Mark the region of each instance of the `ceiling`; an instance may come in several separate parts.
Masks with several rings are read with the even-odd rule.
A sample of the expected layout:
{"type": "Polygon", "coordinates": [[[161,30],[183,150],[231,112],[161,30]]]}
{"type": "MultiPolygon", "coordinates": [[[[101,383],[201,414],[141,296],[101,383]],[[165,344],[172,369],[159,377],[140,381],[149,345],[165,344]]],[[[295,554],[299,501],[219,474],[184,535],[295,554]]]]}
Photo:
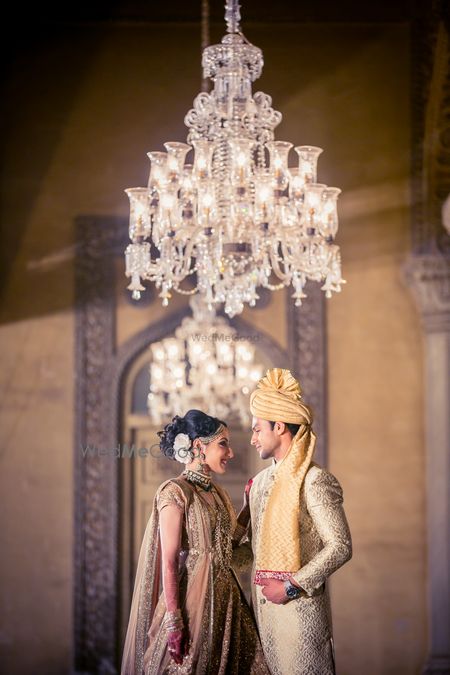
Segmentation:
{"type": "MultiPolygon", "coordinates": [[[[261,22],[265,23],[302,22],[405,22],[427,10],[432,4],[431,0],[374,0],[370,3],[366,0],[322,0],[316,3],[309,0],[241,0],[241,9],[244,30],[246,24],[261,22]]],[[[147,22],[200,22],[202,0],[172,0],[168,3],[161,0],[67,0],[63,3],[52,0],[44,0],[26,8],[26,14],[21,16],[21,22],[53,23],[130,21],[147,22]]],[[[208,0],[211,23],[223,23],[224,0],[208,0]]],[[[17,3],[17,13],[23,12],[23,6],[17,3]]],[[[14,4],[9,8],[14,12],[14,4]]]]}

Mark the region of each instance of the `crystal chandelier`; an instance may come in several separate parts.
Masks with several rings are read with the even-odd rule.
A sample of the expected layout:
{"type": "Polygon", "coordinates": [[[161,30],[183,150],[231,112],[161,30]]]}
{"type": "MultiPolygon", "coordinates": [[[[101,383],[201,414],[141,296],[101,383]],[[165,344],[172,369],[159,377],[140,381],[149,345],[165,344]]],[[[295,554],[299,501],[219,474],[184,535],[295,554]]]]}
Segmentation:
{"type": "Polygon", "coordinates": [[[308,279],[321,282],[327,298],[342,285],[339,247],[333,242],[338,228],[337,199],[341,190],[316,182],[317,161],[322,149],[303,145],[294,148],[299,160],[296,167],[288,167],[288,157],[292,143],[274,140],[274,129],[282,119],[281,113],[273,109],[270,96],[261,92],[252,95],[252,82],[260,76],[263,64],[262,50],[249,43],[240,30],[240,15],[237,0],[227,0],[225,17],[228,31],[220,44],[206,47],[202,60],[204,75],[215,83],[211,93],[199,93],[185,119],[189,143],[165,142],[166,152],[149,152],[151,167],[148,187],[126,189],[130,202],[130,243],[126,250],[126,275],[132,279],[129,288],[136,300],[144,289],[141,279],[152,280],[159,289],[163,304],[167,305],[173,291],[185,294],[202,293],[208,304],[225,303],[225,312],[230,316],[240,313],[246,303],[254,307],[258,286],[275,290],[292,284],[296,306],[305,298],[304,286],[308,279]],[[192,165],[184,161],[192,149],[194,154],[192,165]],[[194,278],[189,288],[181,285],[189,276],[194,278]]]}
{"type": "Polygon", "coordinates": [[[148,397],[148,410],[153,423],[158,426],[175,415],[184,415],[190,408],[206,409],[209,414],[229,421],[234,419],[247,429],[250,423],[248,396],[258,380],[262,377],[263,367],[254,361],[255,349],[249,340],[241,338],[223,317],[217,317],[214,310],[208,308],[200,297],[191,298],[192,317],[185,317],[173,336],[151,345],[150,390],[148,397]]]}

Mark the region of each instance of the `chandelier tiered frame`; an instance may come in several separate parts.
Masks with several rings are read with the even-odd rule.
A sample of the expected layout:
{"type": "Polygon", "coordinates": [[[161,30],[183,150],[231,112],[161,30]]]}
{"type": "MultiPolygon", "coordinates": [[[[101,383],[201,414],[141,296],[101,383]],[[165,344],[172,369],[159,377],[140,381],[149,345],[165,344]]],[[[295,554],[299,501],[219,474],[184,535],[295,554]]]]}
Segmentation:
{"type": "Polygon", "coordinates": [[[202,65],[205,78],[211,78],[214,86],[210,93],[200,92],[185,119],[189,143],[169,142],[164,144],[165,152],[148,152],[151,164],[148,186],[127,189],[130,205],[130,243],[126,250],[126,273],[133,298],[138,300],[145,289],[141,280],[154,281],[165,306],[174,291],[187,295],[201,293],[209,306],[225,303],[225,312],[231,317],[242,312],[245,304],[254,306],[258,298],[257,288],[275,290],[291,285],[296,306],[302,304],[307,280],[319,282],[327,297],[334,291],[340,291],[342,282],[339,246],[334,243],[338,227],[337,200],[341,189],[317,183],[317,162],[322,148],[304,145],[293,148],[298,160],[296,166],[290,167],[287,159],[294,144],[274,139],[274,130],[282,118],[281,113],[273,109],[270,96],[261,92],[252,94],[252,84],[261,74],[263,63],[262,51],[249,43],[240,30],[239,5],[233,0],[226,4],[227,33],[220,44],[207,47],[203,53],[202,65]],[[186,163],[186,157],[192,153],[192,163],[186,163]]]}

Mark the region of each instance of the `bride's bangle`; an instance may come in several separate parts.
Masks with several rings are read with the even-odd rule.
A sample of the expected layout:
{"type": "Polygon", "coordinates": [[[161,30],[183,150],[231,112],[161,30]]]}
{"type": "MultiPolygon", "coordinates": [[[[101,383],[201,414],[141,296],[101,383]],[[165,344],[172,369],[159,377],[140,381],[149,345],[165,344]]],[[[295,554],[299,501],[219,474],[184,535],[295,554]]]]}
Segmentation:
{"type": "Polygon", "coordinates": [[[166,612],[166,615],[164,620],[164,624],[168,631],[168,632],[172,632],[182,630],[184,626],[183,617],[182,619],[181,609],[176,609],[178,610],[166,612]]]}

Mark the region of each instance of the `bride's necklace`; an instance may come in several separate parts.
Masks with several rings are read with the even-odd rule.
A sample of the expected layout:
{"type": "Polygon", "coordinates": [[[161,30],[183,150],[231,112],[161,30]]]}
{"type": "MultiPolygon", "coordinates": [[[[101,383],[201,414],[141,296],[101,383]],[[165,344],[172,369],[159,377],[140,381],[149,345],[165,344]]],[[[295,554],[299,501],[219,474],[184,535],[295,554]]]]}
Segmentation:
{"type": "Polygon", "coordinates": [[[208,475],[200,471],[196,471],[192,469],[185,469],[182,474],[189,482],[200,487],[206,491],[210,491],[212,486],[211,477],[208,475]]]}

